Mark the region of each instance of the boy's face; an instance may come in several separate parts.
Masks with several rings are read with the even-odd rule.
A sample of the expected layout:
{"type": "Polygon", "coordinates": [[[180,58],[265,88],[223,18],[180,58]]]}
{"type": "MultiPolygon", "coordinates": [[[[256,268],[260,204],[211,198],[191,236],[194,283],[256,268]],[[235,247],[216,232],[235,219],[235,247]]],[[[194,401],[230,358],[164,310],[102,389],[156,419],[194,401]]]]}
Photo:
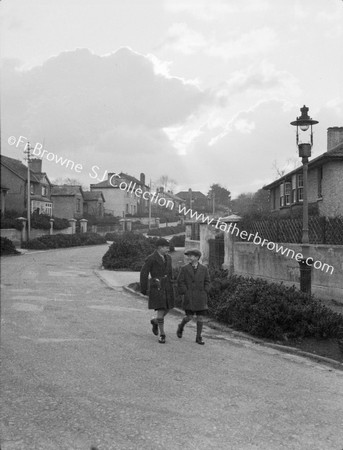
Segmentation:
{"type": "Polygon", "coordinates": [[[198,257],[194,255],[186,255],[186,258],[187,256],[189,262],[193,264],[199,261],[199,257],[198,257]]]}
{"type": "Polygon", "coordinates": [[[162,247],[158,247],[158,251],[163,255],[167,254],[169,251],[169,246],[164,246],[162,247]]]}

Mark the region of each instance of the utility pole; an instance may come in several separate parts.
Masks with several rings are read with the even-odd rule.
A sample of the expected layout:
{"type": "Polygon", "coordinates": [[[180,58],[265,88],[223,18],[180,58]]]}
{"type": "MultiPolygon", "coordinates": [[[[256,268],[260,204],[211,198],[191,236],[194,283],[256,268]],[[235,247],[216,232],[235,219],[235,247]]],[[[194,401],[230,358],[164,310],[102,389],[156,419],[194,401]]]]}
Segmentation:
{"type": "Polygon", "coordinates": [[[26,146],[24,152],[26,156],[25,160],[27,161],[27,240],[31,239],[30,238],[31,226],[31,188],[30,171],[31,155],[31,151],[30,142],[28,141],[26,146]]]}
{"type": "MultiPolygon", "coordinates": [[[[149,215],[149,219],[148,228],[151,229],[151,196],[150,194],[149,197],[149,201],[148,205],[149,215]]],[[[150,191],[149,193],[151,194],[151,178],[150,180],[149,191],[150,191]]]]}

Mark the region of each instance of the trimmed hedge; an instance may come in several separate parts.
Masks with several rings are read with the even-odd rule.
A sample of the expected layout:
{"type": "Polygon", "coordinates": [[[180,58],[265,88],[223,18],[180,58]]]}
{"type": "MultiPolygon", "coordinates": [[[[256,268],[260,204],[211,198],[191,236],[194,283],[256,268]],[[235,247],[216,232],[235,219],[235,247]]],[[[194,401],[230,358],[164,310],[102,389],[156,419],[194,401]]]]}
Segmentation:
{"type": "Polygon", "coordinates": [[[185,247],[185,235],[176,235],[178,236],[173,236],[170,240],[171,245],[173,245],[175,247],[185,247]]]}
{"type": "Polygon", "coordinates": [[[95,233],[81,233],[72,235],[66,234],[61,234],[41,236],[41,237],[22,243],[22,248],[33,249],[42,250],[40,249],[45,249],[64,248],[78,246],[94,245],[98,245],[106,243],[106,239],[103,237],[95,233]]]}
{"type": "Polygon", "coordinates": [[[9,239],[5,237],[1,237],[1,255],[9,255],[18,254],[21,253],[17,251],[12,241],[9,239]]]}
{"type": "MultiPolygon", "coordinates": [[[[102,263],[105,269],[114,270],[123,269],[135,271],[140,271],[144,263],[145,258],[155,250],[155,247],[149,239],[140,234],[136,234],[132,232],[126,232],[122,234],[111,234],[113,243],[105,254],[102,259],[102,263]]],[[[108,234],[106,236],[107,239],[108,234]]]]}
{"type": "Polygon", "coordinates": [[[211,289],[209,295],[209,314],[219,321],[230,325],[236,329],[244,331],[255,336],[278,340],[286,340],[296,338],[314,337],[321,338],[337,337],[343,324],[343,316],[332,311],[312,296],[303,293],[294,287],[287,287],[283,284],[269,283],[265,280],[235,276],[226,277],[225,271],[216,271],[211,270],[212,278],[211,289]]]}
{"type": "Polygon", "coordinates": [[[171,227],[158,228],[154,229],[150,229],[147,234],[150,236],[164,236],[181,233],[181,232],[185,232],[185,225],[183,225],[179,224],[179,225],[171,227]]]}

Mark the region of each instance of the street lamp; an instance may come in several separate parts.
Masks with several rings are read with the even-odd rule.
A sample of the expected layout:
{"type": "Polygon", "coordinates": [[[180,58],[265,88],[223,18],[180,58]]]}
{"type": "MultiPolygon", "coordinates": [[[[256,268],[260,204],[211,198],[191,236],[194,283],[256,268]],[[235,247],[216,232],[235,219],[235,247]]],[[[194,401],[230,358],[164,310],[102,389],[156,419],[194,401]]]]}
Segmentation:
{"type": "Polygon", "coordinates": [[[306,293],[311,294],[311,268],[313,261],[309,256],[309,238],[308,215],[308,159],[311,155],[311,150],[313,143],[313,135],[312,126],[318,123],[318,121],[311,119],[308,115],[309,108],[304,105],[300,110],[302,114],[295,121],[291,122],[291,125],[296,126],[296,143],[298,147],[299,155],[302,159],[303,169],[303,217],[302,240],[302,252],[303,258],[299,261],[300,269],[300,287],[301,291],[306,293]]]}
{"type": "Polygon", "coordinates": [[[31,188],[30,173],[31,153],[31,149],[30,142],[27,142],[24,152],[26,156],[27,166],[27,240],[31,239],[30,238],[31,228],[31,188]]]}

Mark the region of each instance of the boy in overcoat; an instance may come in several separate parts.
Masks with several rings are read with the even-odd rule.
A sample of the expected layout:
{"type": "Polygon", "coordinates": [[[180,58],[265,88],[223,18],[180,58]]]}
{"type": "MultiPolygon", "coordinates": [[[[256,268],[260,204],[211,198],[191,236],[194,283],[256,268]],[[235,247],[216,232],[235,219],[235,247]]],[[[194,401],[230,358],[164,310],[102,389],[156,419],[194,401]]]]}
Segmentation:
{"type": "Polygon", "coordinates": [[[199,260],[201,256],[201,252],[197,249],[185,251],[185,255],[188,257],[189,263],[182,267],[178,277],[178,290],[179,294],[184,296],[183,307],[185,311],[185,316],[177,328],[177,336],[181,338],[184,330],[184,326],[191,320],[193,315],[196,314],[197,320],[197,325],[196,344],[205,345],[201,335],[203,326],[203,321],[208,309],[207,301],[208,297],[208,292],[210,288],[210,278],[208,270],[206,266],[200,264],[199,260]]]}
{"type": "Polygon", "coordinates": [[[165,239],[161,238],[156,241],[156,249],[152,254],[148,256],[141,270],[140,277],[141,292],[145,295],[149,294],[148,308],[156,311],[157,317],[151,319],[152,331],[157,336],[160,332],[159,343],[166,343],[166,336],[164,330],[164,317],[174,306],[174,293],[172,283],[172,261],[169,253],[169,242],[165,239]],[[149,273],[151,277],[148,284],[149,273]]]}

